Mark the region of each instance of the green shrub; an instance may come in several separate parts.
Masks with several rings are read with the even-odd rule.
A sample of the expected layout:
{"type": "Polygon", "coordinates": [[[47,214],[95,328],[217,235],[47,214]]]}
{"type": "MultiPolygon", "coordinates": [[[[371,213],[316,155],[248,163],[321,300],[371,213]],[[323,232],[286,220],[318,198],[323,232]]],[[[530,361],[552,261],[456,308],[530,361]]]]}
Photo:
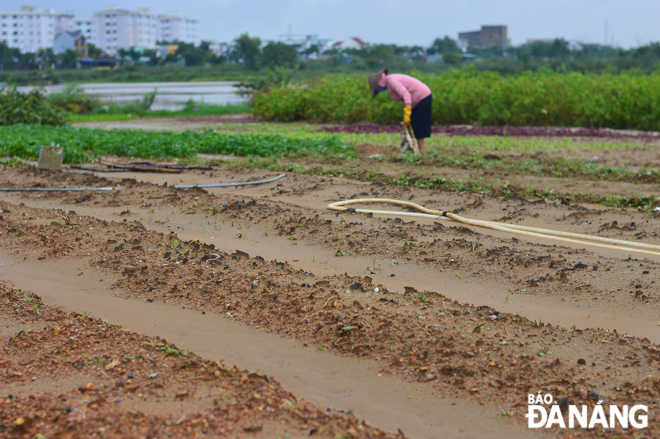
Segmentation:
{"type": "Polygon", "coordinates": [[[51,93],[46,96],[47,100],[56,107],[74,114],[79,114],[88,112],[102,105],[97,96],[88,94],[85,93],[82,87],[75,85],[69,85],[60,91],[51,93]]]}
{"type": "MultiPolygon", "coordinates": [[[[492,72],[479,72],[473,68],[453,70],[441,75],[412,73],[430,87],[433,93],[433,123],[440,125],[464,124],[481,125],[555,126],[605,127],[619,129],[660,130],[660,72],[648,75],[633,70],[621,73],[587,74],[576,72],[553,71],[546,69],[504,77],[492,72]]],[[[255,96],[253,113],[269,120],[280,121],[305,120],[318,123],[342,123],[371,122],[383,124],[397,124],[401,119],[401,103],[390,100],[384,92],[372,100],[365,75],[327,75],[316,83],[307,86],[275,88],[255,96]]]]}
{"type": "Polygon", "coordinates": [[[9,88],[0,92],[0,125],[26,124],[45,125],[63,125],[66,121],[65,114],[49,103],[40,91],[36,90],[26,93],[22,93],[14,88],[9,88]]]}
{"type": "Polygon", "coordinates": [[[126,114],[144,116],[149,112],[157,94],[157,89],[144,94],[141,101],[137,100],[119,103],[115,102],[102,102],[97,95],[85,93],[84,89],[77,85],[69,85],[61,91],[47,95],[47,100],[52,104],[58,108],[73,114],[113,115],[126,114]]]}
{"type": "Polygon", "coordinates": [[[272,89],[268,94],[262,92],[254,94],[253,103],[253,113],[270,120],[285,122],[289,122],[301,119],[307,119],[306,109],[309,105],[309,99],[306,90],[300,90],[289,87],[280,87],[272,89]]]}

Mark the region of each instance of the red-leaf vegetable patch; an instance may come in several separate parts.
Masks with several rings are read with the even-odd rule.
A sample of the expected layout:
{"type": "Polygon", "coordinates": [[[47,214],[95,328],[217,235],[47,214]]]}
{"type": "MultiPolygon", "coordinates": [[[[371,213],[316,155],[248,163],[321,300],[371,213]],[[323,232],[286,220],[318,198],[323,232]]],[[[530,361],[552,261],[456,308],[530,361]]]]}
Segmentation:
{"type": "MultiPolygon", "coordinates": [[[[660,133],[656,132],[634,131],[627,131],[593,128],[568,128],[546,127],[484,126],[447,126],[437,125],[432,127],[432,132],[438,134],[446,134],[456,136],[503,136],[526,137],[586,137],[616,139],[635,139],[645,141],[650,141],[660,139],[660,133]]],[[[323,127],[318,131],[332,133],[352,133],[359,134],[382,133],[398,133],[400,129],[397,125],[356,124],[338,125],[323,127]]]]}

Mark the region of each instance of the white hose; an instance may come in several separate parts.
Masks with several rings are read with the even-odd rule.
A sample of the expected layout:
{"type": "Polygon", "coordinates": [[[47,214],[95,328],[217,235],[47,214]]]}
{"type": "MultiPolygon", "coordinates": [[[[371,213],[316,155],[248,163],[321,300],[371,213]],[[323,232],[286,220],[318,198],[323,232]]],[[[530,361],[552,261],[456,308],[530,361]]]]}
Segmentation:
{"type": "Polygon", "coordinates": [[[224,183],[216,184],[188,185],[174,186],[175,189],[207,188],[228,187],[241,186],[252,185],[256,185],[263,184],[275,181],[282,178],[287,174],[283,173],[271,179],[257,181],[243,182],[224,183]]]}
{"type": "Polygon", "coordinates": [[[431,210],[417,204],[401,200],[370,198],[339,201],[328,205],[328,209],[337,211],[352,210],[359,213],[368,213],[386,215],[421,217],[442,220],[451,220],[470,225],[516,234],[593,246],[618,250],[656,255],[660,255],[660,245],[632,242],[582,234],[510,224],[464,218],[450,212],[445,211],[431,210]],[[352,204],[368,204],[377,203],[394,204],[419,210],[424,213],[361,209],[353,209],[344,206],[352,204]],[[602,244],[597,242],[607,243],[602,244]]]}
{"type": "MultiPolygon", "coordinates": [[[[124,189],[118,185],[115,187],[103,187],[99,188],[87,187],[61,188],[0,188],[0,192],[58,192],[81,191],[103,191],[120,190],[124,189]]],[[[189,185],[181,186],[174,186],[175,189],[206,188],[229,187],[264,184],[278,180],[286,176],[287,174],[283,173],[271,179],[257,181],[224,183],[214,184],[189,185]]]]}

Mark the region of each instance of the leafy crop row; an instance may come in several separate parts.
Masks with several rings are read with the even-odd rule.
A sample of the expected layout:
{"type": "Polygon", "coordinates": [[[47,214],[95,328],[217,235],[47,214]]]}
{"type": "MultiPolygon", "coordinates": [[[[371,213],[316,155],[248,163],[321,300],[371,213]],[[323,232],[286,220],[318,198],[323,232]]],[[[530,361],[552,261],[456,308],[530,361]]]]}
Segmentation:
{"type": "MultiPolygon", "coordinates": [[[[605,73],[601,75],[552,71],[547,69],[505,77],[495,73],[466,69],[452,71],[442,75],[413,74],[432,88],[433,96],[433,124],[450,125],[572,126],[625,129],[660,130],[660,72],[648,75],[633,71],[616,74],[605,73]]],[[[350,75],[327,75],[316,83],[307,86],[274,88],[265,93],[258,93],[254,99],[254,114],[275,121],[306,120],[319,123],[346,123],[369,122],[381,124],[397,124],[401,118],[401,104],[388,98],[386,93],[380,93],[377,99],[371,99],[366,76],[350,75]]]]}
{"type": "Polygon", "coordinates": [[[38,158],[40,146],[54,143],[64,147],[64,163],[80,163],[92,161],[99,156],[108,155],[127,156],[153,159],[172,157],[182,158],[191,157],[198,153],[269,157],[274,156],[316,154],[322,156],[339,155],[352,158],[356,153],[351,145],[343,143],[335,135],[316,139],[306,138],[289,138],[281,135],[265,134],[227,134],[214,131],[156,132],[129,130],[109,130],[44,126],[13,125],[0,128],[0,154],[32,159],[38,158]]]}

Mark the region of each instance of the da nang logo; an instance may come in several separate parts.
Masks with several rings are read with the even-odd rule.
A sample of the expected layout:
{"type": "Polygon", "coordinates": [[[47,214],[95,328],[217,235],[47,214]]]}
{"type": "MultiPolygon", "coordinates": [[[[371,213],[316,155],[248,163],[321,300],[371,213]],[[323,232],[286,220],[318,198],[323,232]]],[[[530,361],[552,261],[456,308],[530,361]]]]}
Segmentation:
{"type": "Polygon", "coordinates": [[[549,394],[542,395],[540,391],[538,395],[528,394],[528,411],[526,415],[529,428],[550,428],[554,427],[563,428],[593,428],[599,425],[605,429],[611,429],[619,426],[625,429],[632,428],[643,429],[648,427],[648,408],[644,405],[635,405],[631,407],[624,405],[620,408],[611,404],[606,408],[602,405],[604,401],[599,399],[596,406],[591,411],[589,406],[585,405],[578,406],[574,405],[566,405],[563,414],[560,406],[553,400],[553,396],[549,394]]]}

